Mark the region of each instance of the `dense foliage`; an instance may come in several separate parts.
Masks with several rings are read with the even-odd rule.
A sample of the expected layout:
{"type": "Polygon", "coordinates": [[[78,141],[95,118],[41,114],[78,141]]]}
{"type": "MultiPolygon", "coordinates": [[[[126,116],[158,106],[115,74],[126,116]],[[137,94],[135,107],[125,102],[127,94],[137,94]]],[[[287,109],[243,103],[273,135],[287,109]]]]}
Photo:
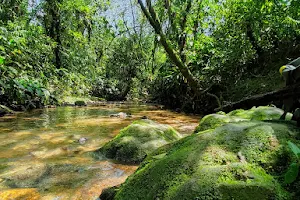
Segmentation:
{"type": "Polygon", "coordinates": [[[238,100],[247,96],[276,89],[282,86],[278,71],[279,66],[299,56],[300,43],[300,2],[295,0],[246,0],[242,1],[234,0],[217,1],[207,0],[154,0],[153,8],[169,46],[199,84],[199,89],[213,95],[197,95],[191,86],[190,81],[182,72],[174,60],[161,44],[164,38],[156,33],[141,10],[137,1],[111,1],[83,0],[45,0],[39,1],[29,0],[5,0],[0,6],[0,103],[19,109],[40,107],[46,104],[58,103],[66,96],[94,96],[110,100],[149,100],[159,102],[171,107],[194,112],[209,111],[217,106],[217,98],[221,103],[238,100]],[[122,5],[118,17],[111,19],[111,13],[116,2],[127,5],[123,12],[122,5]]]}
{"type": "MultiPolygon", "coordinates": [[[[238,100],[246,96],[272,90],[281,86],[281,80],[278,74],[278,68],[283,64],[294,58],[299,56],[299,27],[299,9],[300,3],[297,1],[263,1],[251,0],[243,1],[231,0],[215,2],[216,1],[195,1],[187,0],[185,1],[160,1],[154,7],[162,25],[166,29],[163,30],[170,45],[175,51],[184,63],[198,80],[204,89],[210,88],[208,91],[216,95],[223,101],[227,101],[238,100]]],[[[186,80],[181,75],[178,79],[178,68],[174,68],[175,76],[165,76],[161,78],[168,77],[161,86],[166,90],[171,84],[165,81],[172,82],[174,88],[176,84],[178,93],[171,96],[171,101],[181,105],[189,104],[198,107],[193,109],[202,109],[206,105],[212,105],[209,96],[204,103],[202,98],[200,99],[185,86],[186,80]]],[[[162,95],[158,97],[166,100],[162,95]]],[[[170,62],[169,66],[174,66],[170,62]]]]}

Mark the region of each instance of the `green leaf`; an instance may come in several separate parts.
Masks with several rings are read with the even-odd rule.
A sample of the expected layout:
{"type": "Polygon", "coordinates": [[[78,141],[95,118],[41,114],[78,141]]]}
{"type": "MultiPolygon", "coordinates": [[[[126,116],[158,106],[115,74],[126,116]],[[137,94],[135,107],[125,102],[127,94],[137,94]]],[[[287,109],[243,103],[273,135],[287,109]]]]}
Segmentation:
{"type": "Polygon", "coordinates": [[[8,68],[12,74],[17,75],[18,73],[18,72],[15,68],[11,67],[8,67],[8,68]]]}
{"type": "Polygon", "coordinates": [[[166,153],[162,153],[164,154],[155,155],[157,156],[152,156],[152,158],[157,159],[161,159],[165,157],[166,155],[166,153]]]}
{"type": "Polygon", "coordinates": [[[42,92],[43,91],[45,97],[48,98],[49,98],[51,94],[50,93],[47,89],[42,88],[42,92]]]}
{"type": "Polygon", "coordinates": [[[299,170],[299,165],[297,163],[293,163],[289,166],[288,170],[285,175],[285,183],[288,184],[289,184],[295,181],[298,176],[299,170]]]}
{"type": "Polygon", "coordinates": [[[36,92],[38,96],[39,97],[43,97],[44,94],[40,88],[38,88],[37,87],[36,92]]]}
{"type": "Polygon", "coordinates": [[[15,43],[15,40],[11,39],[10,38],[9,43],[11,45],[15,43]]]}
{"type": "Polygon", "coordinates": [[[298,159],[300,156],[300,149],[293,143],[289,141],[288,144],[288,145],[292,151],[297,157],[298,159]]]}
{"type": "Polygon", "coordinates": [[[31,92],[29,93],[34,93],[33,88],[31,87],[27,87],[27,91],[31,92]]]}
{"type": "Polygon", "coordinates": [[[4,64],[5,60],[5,58],[0,56],[0,65],[4,64]]]}

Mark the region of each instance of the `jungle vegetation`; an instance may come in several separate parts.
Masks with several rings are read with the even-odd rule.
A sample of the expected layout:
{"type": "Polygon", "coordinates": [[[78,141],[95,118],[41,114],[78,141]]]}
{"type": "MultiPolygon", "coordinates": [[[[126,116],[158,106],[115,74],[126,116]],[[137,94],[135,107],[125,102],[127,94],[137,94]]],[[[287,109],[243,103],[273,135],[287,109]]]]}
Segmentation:
{"type": "Polygon", "coordinates": [[[36,108],[51,104],[60,104],[65,96],[89,96],[109,100],[138,100],[160,103],[170,107],[190,112],[208,112],[228,102],[237,101],[244,97],[281,88],[284,84],[278,72],[279,67],[300,55],[300,2],[296,0],[154,0],[129,0],[125,1],[93,0],[1,0],[0,9],[0,104],[8,106],[16,110],[36,108]],[[124,3],[128,6],[116,14],[112,8],[116,2],[124,3]],[[117,15],[112,20],[112,15],[117,15]]]}

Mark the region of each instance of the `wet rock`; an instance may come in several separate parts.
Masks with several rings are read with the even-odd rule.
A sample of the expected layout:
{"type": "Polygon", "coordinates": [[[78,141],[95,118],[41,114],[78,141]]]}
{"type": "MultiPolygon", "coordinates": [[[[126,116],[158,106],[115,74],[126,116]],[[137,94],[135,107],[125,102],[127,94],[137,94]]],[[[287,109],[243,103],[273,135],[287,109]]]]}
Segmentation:
{"type": "Polygon", "coordinates": [[[148,119],[148,117],[146,116],[142,116],[141,119],[148,119]]]}
{"type": "MultiPolygon", "coordinates": [[[[116,193],[114,199],[119,200],[142,199],[146,200],[161,199],[167,200],[178,199],[191,199],[204,200],[208,199],[221,200],[241,199],[245,200],[264,199],[278,199],[282,200],[287,199],[297,199],[299,196],[299,189],[300,180],[286,187],[279,178],[283,176],[291,162],[292,152],[288,149],[287,141],[291,141],[300,147],[299,137],[300,131],[294,122],[288,121],[267,121],[251,120],[253,116],[243,116],[245,120],[235,120],[235,122],[226,122],[215,127],[207,123],[209,129],[202,131],[160,148],[151,153],[147,157],[141,164],[139,169],[131,176],[127,180],[119,189],[116,193]]],[[[266,109],[270,115],[260,114],[255,116],[256,119],[277,118],[282,113],[272,110],[266,109]]],[[[230,115],[241,114],[239,111],[230,115]]]]}
{"type": "Polygon", "coordinates": [[[68,106],[72,107],[76,105],[68,102],[63,102],[62,105],[63,106],[67,107],[68,106]]]}
{"type": "Polygon", "coordinates": [[[116,169],[114,173],[116,177],[120,177],[124,175],[125,171],[120,169],[116,169]]]}
{"type": "Polygon", "coordinates": [[[12,104],[9,106],[13,109],[11,110],[18,111],[25,111],[26,110],[25,106],[22,105],[12,104]]]}
{"type": "Polygon", "coordinates": [[[99,200],[113,200],[120,186],[114,186],[116,187],[107,188],[103,190],[99,198],[101,199],[99,200]]]}
{"type": "Polygon", "coordinates": [[[54,105],[45,105],[44,108],[56,108],[56,106],[54,105]]]}
{"type": "Polygon", "coordinates": [[[78,141],[81,145],[85,144],[88,139],[84,137],[80,138],[78,141]]]}
{"type": "Polygon", "coordinates": [[[175,111],[175,112],[180,113],[181,111],[181,109],[180,108],[176,108],[175,111]]]}
{"type": "Polygon", "coordinates": [[[123,119],[127,118],[132,117],[130,113],[129,114],[122,112],[115,114],[111,114],[110,117],[115,117],[123,119]]]}
{"type": "Polygon", "coordinates": [[[31,188],[25,188],[23,189],[9,189],[1,191],[0,192],[0,199],[7,200],[37,200],[41,199],[41,197],[39,193],[38,194],[37,189],[31,188]]]}
{"type": "Polygon", "coordinates": [[[75,101],[74,105],[75,103],[75,106],[86,106],[88,105],[84,102],[86,101],[75,101]]]}
{"type": "Polygon", "coordinates": [[[164,106],[162,105],[153,105],[158,109],[163,110],[164,108],[164,106]]]}
{"type": "Polygon", "coordinates": [[[173,142],[181,138],[180,134],[171,127],[172,126],[160,124],[150,120],[139,120],[134,122],[126,128],[122,129],[118,135],[111,141],[95,152],[96,157],[102,157],[102,155],[108,158],[128,163],[138,163],[142,161],[147,155],[159,147],[160,147],[171,142],[173,142]]]}
{"type": "Polygon", "coordinates": [[[1,178],[3,178],[5,186],[6,185],[12,188],[35,188],[37,187],[36,183],[43,175],[46,171],[46,166],[45,164],[37,163],[27,163],[29,164],[22,165],[18,165],[18,166],[14,168],[10,168],[8,172],[2,175],[1,178]]]}

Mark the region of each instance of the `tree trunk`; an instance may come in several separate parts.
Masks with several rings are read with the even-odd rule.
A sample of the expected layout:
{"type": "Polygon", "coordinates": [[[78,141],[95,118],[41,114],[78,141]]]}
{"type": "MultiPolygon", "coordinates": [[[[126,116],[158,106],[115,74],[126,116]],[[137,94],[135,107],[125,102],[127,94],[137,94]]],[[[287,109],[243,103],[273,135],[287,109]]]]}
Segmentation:
{"type": "Polygon", "coordinates": [[[243,99],[240,101],[236,102],[226,105],[221,109],[219,108],[215,109],[215,111],[220,111],[229,112],[233,110],[240,109],[249,109],[255,106],[267,105],[272,103],[276,101],[281,101],[287,98],[293,97],[294,98],[298,98],[299,100],[300,94],[300,84],[298,83],[299,84],[292,85],[276,91],[265,93],[266,94],[255,95],[251,97],[243,99]]]}
{"type": "MultiPolygon", "coordinates": [[[[193,75],[186,64],[183,61],[173,48],[171,47],[170,42],[167,38],[162,29],[162,26],[156,13],[154,9],[151,4],[151,0],[146,0],[147,4],[148,10],[146,8],[142,0],[138,0],[138,2],[142,10],[142,11],[153,28],[156,34],[160,36],[159,40],[162,45],[167,53],[172,62],[175,64],[183,76],[185,78],[186,78],[188,84],[193,91],[196,95],[196,96],[200,96],[204,94],[211,97],[215,98],[220,108],[222,106],[219,99],[216,95],[208,93],[207,90],[203,89],[198,81],[193,75]]],[[[187,10],[190,10],[189,6],[188,4],[187,10]]]]}
{"type": "MultiPolygon", "coordinates": [[[[160,36],[160,41],[162,45],[172,61],[177,66],[181,73],[187,80],[189,85],[195,93],[201,94],[201,87],[199,83],[195,77],[192,74],[188,68],[182,61],[178,55],[177,56],[175,52],[169,44],[166,37],[161,28],[161,25],[154,11],[152,6],[148,3],[149,13],[141,0],[137,0],[140,5],[143,12],[150,23],[154,29],[156,34],[160,36]]],[[[147,0],[147,2],[150,2],[150,1],[147,0]]]]}
{"type": "Polygon", "coordinates": [[[50,0],[47,0],[47,4],[46,11],[48,16],[45,16],[44,22],[45,24],[45,28],[47,31],[48,36],[52,38],[56,43],[56,47],[54,49],[55,61],[55,65],[57,69],[61,68],[61,48],[62,44],[61,39],[61,23],[58,2],[50,0]]]}

